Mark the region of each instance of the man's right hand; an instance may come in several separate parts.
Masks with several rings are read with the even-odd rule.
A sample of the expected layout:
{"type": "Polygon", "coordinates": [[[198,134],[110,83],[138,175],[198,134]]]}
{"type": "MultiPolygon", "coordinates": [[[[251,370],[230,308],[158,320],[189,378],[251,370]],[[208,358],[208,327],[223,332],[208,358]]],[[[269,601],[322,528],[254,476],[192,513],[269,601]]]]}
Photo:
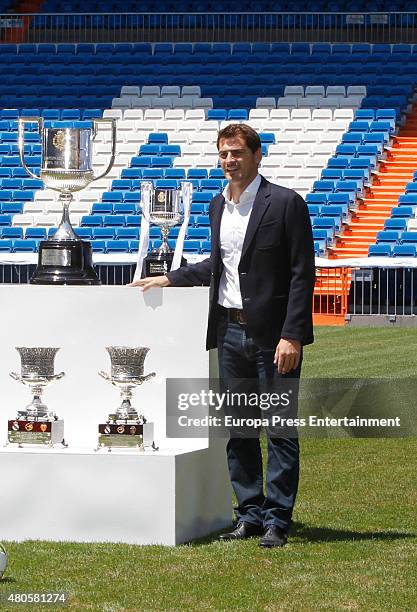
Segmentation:
{"type": "Polygon", "coordinates": [[[171,285],[170,280],[164,275],[160,275],[162,276],[148,277],[141,279],[135,280],[126,286],[133,287],[140,287],[144,292],[152,288],[158,288],[167,287],[171,285]]]}

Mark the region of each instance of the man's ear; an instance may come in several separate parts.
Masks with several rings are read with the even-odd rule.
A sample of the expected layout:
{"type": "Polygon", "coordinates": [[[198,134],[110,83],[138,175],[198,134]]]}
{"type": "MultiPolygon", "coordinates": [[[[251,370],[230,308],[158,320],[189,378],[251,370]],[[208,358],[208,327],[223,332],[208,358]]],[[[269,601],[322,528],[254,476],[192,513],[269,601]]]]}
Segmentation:
{"type": "Polygon", "coordinates": [[[262,152],[261,148],[260,148],[255,151],[255,159],[258,165],[260,164],[262,157],[262,152]]]}

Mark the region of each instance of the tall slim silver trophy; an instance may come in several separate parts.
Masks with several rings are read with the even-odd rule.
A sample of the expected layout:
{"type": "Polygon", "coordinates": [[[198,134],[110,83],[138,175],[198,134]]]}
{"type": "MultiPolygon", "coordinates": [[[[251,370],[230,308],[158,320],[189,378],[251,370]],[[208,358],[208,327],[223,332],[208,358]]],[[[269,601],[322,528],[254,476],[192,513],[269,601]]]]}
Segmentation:
{"type": "Polygon", "coordinates": [[[141,234],[139,246],[138,261],[135,275],[135,279],[145,276],[158,276],[170,271],[187,264],[186,260],[182,257],[184,241],[190,216],[193,187],[192,182],[182,181],[180,189],[165,189],[154,188],[153,183],[145,180],[141,185],[141,205],[143,216],[141,227],[141,234]],[[151,223],[160,227],[162,236],[162,243],[159,247],[148,254],[149,242],[149,227],[151,223]],[[168,238],[171,228],[181,223],[181,227],[176,242],[175,250],[171,249],[168,242],[168,238]]]}
{"type": "Polygon", "coordinates": [[[72,227],[69,216],[69,208],[74,193],[85,188],[91,183],[107,175],[114,163],[116,142],[116,123],[114,119],[93,119],[93,128],[56,127],[59,122],[53,123],[54,127],[44,127],[43,118],[20,118],[18,123],[19,131],[18,146],[21,163],[28,174],[34,178],[40,178],[48,188],[59,192],[59,199],[63,207],[62,219],[56,232],[48,240],[40,242],[38,265],[30,281],[33,284],[53,284],[96,285],[100,282],[93,267],[91,243],[79,239],[72,227]],[[95,177],[92,165],[92,146],[101,124],[110,124],[112,132],[111,155],[108,166],[104,172],[95,177]],[[42,151],[40,177],[34,174],[26,164],[24,150],[25,138],[24,134],[25,124],[37,122],[42,142],[42,151]]]}
{"type": "Polygon", "coordinates": [[[21,373],[10,372],[11,377],[29,387],[33,396],[31,403],[24,409],[18,411],[15,419],[8,421],[8,444],[17,444],[20,448],[25,445],[44,445],[52,447],[56,445],[65,447],[64,434],[64,421],[49,410],[42,400],[43,391],[48,385],[64,376],[64,372],[54,374],[54,360],[59,348],[51,347],[16,347],[21,359],[21,373]]]}
{"type": "Polygon", "coordinates": [[[102,371],[98,374],[119,389],[122,401],[120,406],[108,416],[106,423],[99,424],[99,440],[98,449],[105,447],[109,450],[113,448],[136,448],[143,450],[147,447],[156,449],[153,436],[153,423],[148,423],[143,415],[139,415],[138,411],[131,403],[133,390],[151,378],[155,376],[155,372],[144,375],[144,364],[146,356],[150,349],[146,347],[111,346],[106,348],[111,360],[111,374],[102,371]]]}

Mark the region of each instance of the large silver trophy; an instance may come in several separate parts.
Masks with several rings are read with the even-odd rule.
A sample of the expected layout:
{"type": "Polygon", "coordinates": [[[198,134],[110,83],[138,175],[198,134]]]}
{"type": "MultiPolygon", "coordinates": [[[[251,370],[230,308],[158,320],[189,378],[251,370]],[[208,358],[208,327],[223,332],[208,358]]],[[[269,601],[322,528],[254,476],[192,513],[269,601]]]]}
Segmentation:
{"type": "Polygon", "coordinates": [[[18,411],[16,419],[8,421],[8,442],[20,446],[25,444],[46,445],[50,446],[59,445],[66,446],[64,439],[64,421],[48,410],[47,406],[43,403],[42,398],[44,390],[48,385],[64,376],[64,372],[54,374],[54,360],[59,348],[51,347],[16,347],[21,359],[21,371],[20,375],[14,372],[9,373],[11,377],[29,387],[33,396],[31,403],[23,410],[18,411]]]}
{"type": "Polygon", "coordinates": [[[121,448],[130,448],[135,447],[143,450],[147,447],[155,448],[153,436],[153,423],[148,423],[143,415],[139,415],[138,411],[131,404],[133,390],[151,378],[155,376],[154,372],[144,375],[144,364],[146,356],[150,349],[146,347],[106,346],[111,362],[111,374],[100,371],[99,375],[110,382],[119,389],[122,402],[115,412],[110,414],[105,424],[99,424],[99,448],[105,447],[110,451],[112,447],[121,448]]]}
{"type": "Polygon", "coordinates": [[[70,224],[69,209],[74,193],[85,188],[91,183],[107,175],[114,163],[116,142],[116,123],[114,119],[94,119],[92,128],[57,127],[58,122],[54,123],[54,127],[44,127],[43,118],[20,118],[18,123],[19,131],[18,145],[20,158],[23,167],[30,176],[41,179],[48,188],[59,192],[59,199],[63,207],[62,219],[56,232],[48,240],[40,242],[38,265],[30,281],[34,284],[62,284],[95,285],[100,283],[92,263],[92,252],[90,243],[80,240],[70,224]],[[98,132],[98,127],[103,124],[110,124],[112,132],[111,155],[109,163],[105,171],[95,177],[92,165],[92,145],[98,132]],[[25,124],[37,122],[42,142],[42,156],[40,177],[34,174],[26,164],[24,150],[25,139],[24,134],[25,124]]]}
{"type": "Polygon", "coordinates": [[[193,187],[192,183],[187,181],[181,182],[181,189],[164,189],[154,188],[152,182],[144,181],[141,185],[141,206],[143,215],[137,267],[134,279],[141,278],[142,274],[146,276],[158,276],[175,269],[182,265],[186,265],[186,261],[182,256],[184,239],[189,221],[191,207],[193,187]],[[162,245],[147,255],[149,244],[149,227],[151,223],[160,227],[162,235],[162,245]],[[175,251],[171,249],[168,242],[168,238],[171,228],[182,223],[176,243],[175,251]]]}

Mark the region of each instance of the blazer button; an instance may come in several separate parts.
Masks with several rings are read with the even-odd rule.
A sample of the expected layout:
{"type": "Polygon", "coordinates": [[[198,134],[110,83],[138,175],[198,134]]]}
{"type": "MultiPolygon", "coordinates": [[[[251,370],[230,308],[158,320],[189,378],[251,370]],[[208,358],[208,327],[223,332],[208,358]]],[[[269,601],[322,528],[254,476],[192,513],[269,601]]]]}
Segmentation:
{"type": "Polygon", "coordinates": [[[249,303],[250,299],[249,297],[245,297],[244,299],[243,297],[243,302],[247,303],[248,301],[249,303]]]}

